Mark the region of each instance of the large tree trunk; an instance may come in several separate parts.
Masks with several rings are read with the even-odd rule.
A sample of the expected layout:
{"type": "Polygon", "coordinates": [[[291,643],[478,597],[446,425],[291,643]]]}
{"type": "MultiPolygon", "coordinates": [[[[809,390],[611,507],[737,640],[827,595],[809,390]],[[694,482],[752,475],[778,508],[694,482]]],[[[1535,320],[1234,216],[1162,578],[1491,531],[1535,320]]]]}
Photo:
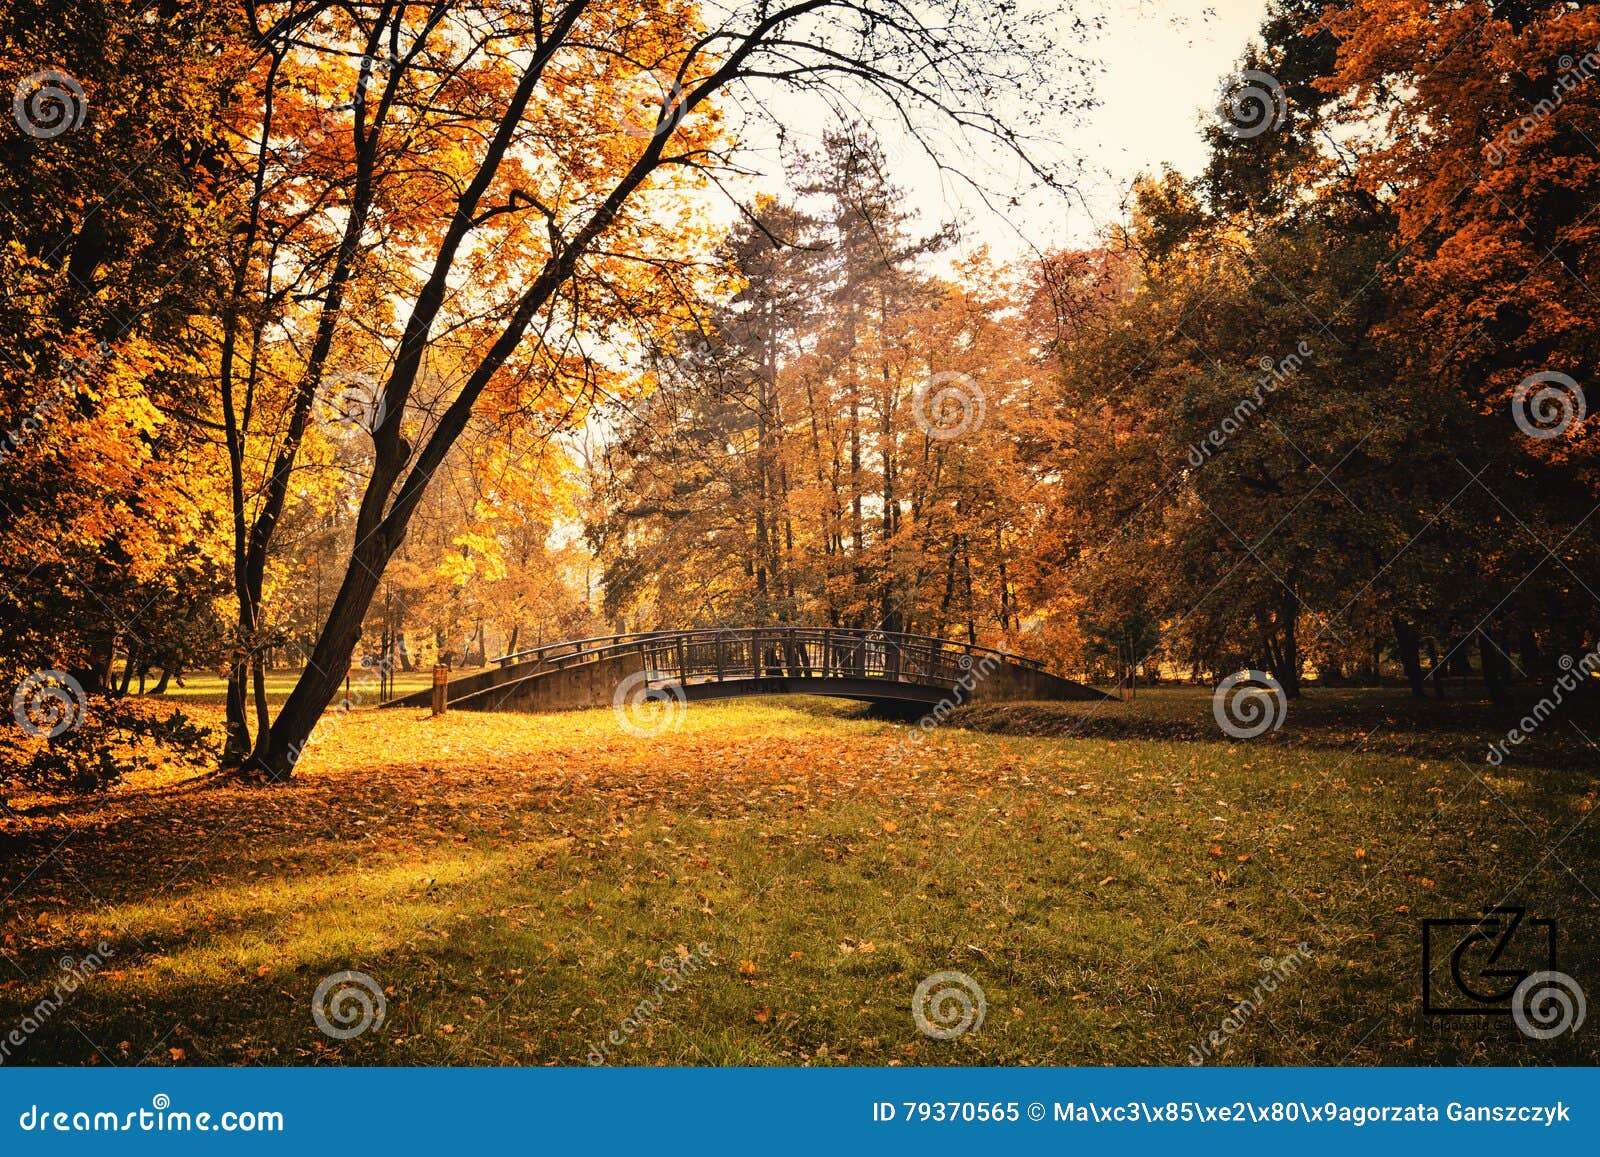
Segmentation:
{"type": "Polygon", "coordinates": [[[1420,658],[1420,639],[1413,625],[1399,616],[1394,616],[1392,620],[1397,652],[1411,687],[1412,695],[1419,698],[1425,698],[1424,683],[1424,673],[1420,658]]]}
{"type": "Polygon", "coordinates": [[[1507,684],[1508,664],[1486,630],[1480,630],[1478,634],[1482,675],[1486,691],[1492,703],[1498,707],[1510,707],[1511,698],[1507,684]]]}
{"type": "Polygon", "coordinates": [[[1432,688],[1436,698],[1447,698],[1448,686],[1443,680],[1447,670],[1447,656],[1441,655],[1435,641],[1430,639],[1426,644],[1429,662],[1427,681],[1432,688]]]}
{"type": "Polygon", "coordinates": [[[247,764],[248,771],[270,781],[288,780],[325,707],[336,695],[360,637],[363,622],[384,568],[398,543],[386,544],[381,534],[373,534],[359,544],[305,668],[270,729],[261,736],[247,764]]]}
{"type": "Polygon", "coordinates": [[[225,737],[222,763],[224,767],[238,767],[247,758],[250,746],[248,716],[248,670],[244,653],[240,650],[237,660],[229,666],[225,708],[225,737]]]}
{"type": "Polygon", "coordinates": [[[89,637],[88,644],[90,652],[84,666],[71,668],[68,673],[74,677],[86,691],[91,693],[109,689],[112,678],[116,640],[114,633],[96,631],[89,637]]]}
{"type": "Polygon", "coordinates": [[[1530,679],[1539,677],[1544,671],[1544,661],[1534,632],[1531,628],[1523,627],[1519,639],[1519,648],[1524,674],[1530,679]]]}
{"type": "Polygon", "coordinates": [[[1298,698],[1301,692],[1300,661],[1297,633],[1299,606],[1291,593],[1279,607],[1275,621],[1263,624],[1263,640],[1267,652],[1269,669],[1282,687],[1287,698],[1298,698]]]}

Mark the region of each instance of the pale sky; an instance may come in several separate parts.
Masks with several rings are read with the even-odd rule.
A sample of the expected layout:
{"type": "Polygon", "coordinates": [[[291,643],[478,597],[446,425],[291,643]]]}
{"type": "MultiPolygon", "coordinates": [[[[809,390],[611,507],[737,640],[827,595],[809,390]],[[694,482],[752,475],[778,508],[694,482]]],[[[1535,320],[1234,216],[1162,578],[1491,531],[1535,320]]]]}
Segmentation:
{"type": "MultiPolygon", "coordinates": [[[[1258,33],[1268,0],[1216,0],[1208,4],[1166,0],[1085,0],[1069,7],[1081,14],[1097,11],[1106,17],[1105,31],[1081,46],[1080,53],[1101,65],[1092,82],[1098,106],[1080,115],[1081,126],[1064,119],[1058,132],[1061,153],[1080,173],[1073,199],[1040,192],[1013,206],[990,209],[971,191],[941,174],[905,133],[879,125],[897,177],[929,223],[957,219],[970,243],[989,245],[999,257],[1023,257],[1031,246],[1042,249],[1091,241],[1100,227],[1120,216],[1119,206],[1133,178],[1141,172],[1157,172],[1165,163],[1194,176],[1205,162],[1201,125],[1211,118],[1221,79],[1234,69],[1246,45],[1258,33]]],[[[829,114],[821,105],[809,110],[796,103],[783,120],[794,139],[817,141],[829,114]]],[[[984,183],[1012,192],[1025,187],[1020,174],[989,166],[984,183]]],[[[777,169],[772,150],[761,150],[766,168],[777,169]]]]}

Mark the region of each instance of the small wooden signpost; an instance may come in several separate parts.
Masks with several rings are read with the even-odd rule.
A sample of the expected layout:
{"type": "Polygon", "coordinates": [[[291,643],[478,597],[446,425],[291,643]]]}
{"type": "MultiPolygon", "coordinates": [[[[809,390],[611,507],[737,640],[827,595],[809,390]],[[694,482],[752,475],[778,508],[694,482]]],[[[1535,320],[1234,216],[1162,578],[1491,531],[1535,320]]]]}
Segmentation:
{"type": "Polygon", "coordinates": [[[444,714],[447,708],[447,685],[449,677],[450,667],[445,664],[436,664],[433,669],[432,702],[432,715],[437,716],[444,714]]]}

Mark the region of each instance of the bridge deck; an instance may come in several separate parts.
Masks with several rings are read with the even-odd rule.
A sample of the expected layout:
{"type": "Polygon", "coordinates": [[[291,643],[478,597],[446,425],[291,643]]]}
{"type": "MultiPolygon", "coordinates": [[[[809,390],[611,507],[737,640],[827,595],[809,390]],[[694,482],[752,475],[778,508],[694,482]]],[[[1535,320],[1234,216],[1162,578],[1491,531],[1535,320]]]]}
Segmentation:
{"type": "MultiPolygon", "coordinates": [[[[715,698],[763,694],[813,693],[876,701],[933,703],[952,698],[1099,698],[1102,693],[1048,673],[1037,659],[917,634],[804,627],[764,627],[652,632],[564,641],[496,658],[497,667],[450,681],[446,694],[450,706],[481,710],[550,709],[607,705],[620,685],[680,688],[684,698],[715,698]]],[[[426,706],[430,691],[398,698],[386,706],[426,706]]]]}

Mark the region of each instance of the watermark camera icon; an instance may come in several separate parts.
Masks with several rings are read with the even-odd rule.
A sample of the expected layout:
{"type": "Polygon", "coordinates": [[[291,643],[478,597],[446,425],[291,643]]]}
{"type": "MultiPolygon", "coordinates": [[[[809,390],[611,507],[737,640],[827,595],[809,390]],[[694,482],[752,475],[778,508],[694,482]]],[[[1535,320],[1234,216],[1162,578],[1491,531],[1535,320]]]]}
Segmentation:
{"type": "Polygon", "coordinates": [[[1528,917],[1523,907],[1488,907],[1479,918],[1424,919],[1422,923],[1423,1012],[1433,1015],[1512,1015],[1517,988],[1532,975],[1556,971],[1556,926],[1554,920],[1528,917]]]}

